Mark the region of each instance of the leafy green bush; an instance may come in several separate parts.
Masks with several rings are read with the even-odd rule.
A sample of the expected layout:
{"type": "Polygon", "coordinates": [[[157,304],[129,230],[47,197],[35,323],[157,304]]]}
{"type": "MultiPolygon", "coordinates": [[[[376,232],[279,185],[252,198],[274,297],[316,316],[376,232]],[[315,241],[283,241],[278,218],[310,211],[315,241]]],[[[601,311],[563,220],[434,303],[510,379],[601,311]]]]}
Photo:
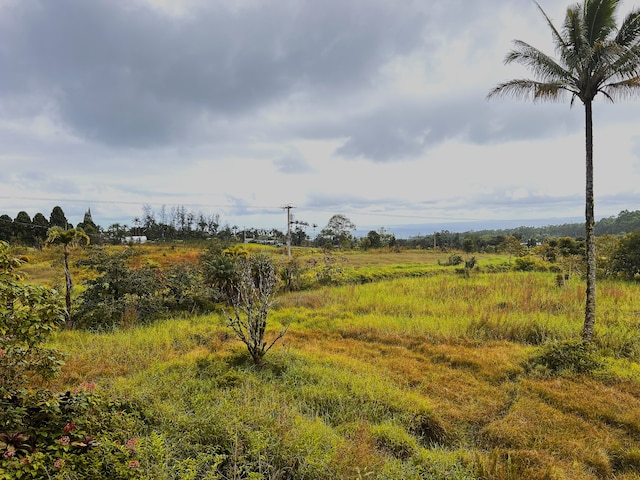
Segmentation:
{"type": "Polygon", "coordinates": [[[437,264],[441,265],[448,266],[456,266],[462,264],[464,261],[461,255],[457,254],[454,254],[450,255],[445,263],[441,263],[439,259],[437,264]]]}
{"type": "Polygon", "coordinates": [[[137,460],[131,458],[131,452],[110,440],[108,433],[109,417],[124,418],[124,411],[115,402],[105,402],[94,394],[95,384],[85,383],[76,391],[57,394],[38,386],[37,379],[54,377],[62,363],[62,352],[44,346],[49,337],[65,321],[65,311],[60,297],[55,290],[23,284],[15,270],[21,262],[10,254],[8,243],[0,242],[0,479],[37,478],[66,479],[103,478],[124,479],[136,477],[137,460]]]}
{"type": "Polygon", "coordinates": [[[542,261],[529,255],[526,256],[515,258],[513,269],[516,271],[548,271],[548,266],[542,261]]]}
{"type": "Polygon", "coordinates": [[[131,446],[133,442],[124,436],[114,439],[108,431],[114,420],[121,423],[128,414],[117,403],[105,401],[94,392],[95,384],[85,383],[77,391],[55,394],[43,389],[16,392],[9,398],[4,400],[3,411],[0,416],[4,431],[0,434],[0,478],[58,478],[62,479],[109,478],[121,479],[138,478],[136,470],[139,465],[131,446]]]}
{"type": "Polygon", "coordinates": [[[16,270],[22,262],[10,254],[9,244],[0,241],[0,401],[11,397],[17,392],[27,387],[29,380],[34,377],[51,378],[57,373],[62,363],[62,352],[43,346],[50,334],[65,323],[65,312],[61,297],[57,291],[44,287],[25,284],[16,270]]]}
{"type": "Polygon", "coordinates": [[[200,259],[203,278],[205,283],[212,291],[214,301],[219,300],[230,303],[235,292],[233,287],[237,281],[236,265],[238,261],[237,257],[223,254],[214,250],[206,250],[202,255],[200,259]]]}
{"type": "Polygon", "coordinates": [[[74,318],[74,324],[82,328],[105,330],[120,326],[144,323],[155,318],[167,310],[162,295],[165,289],[161,274],[157,269],[147,266],[136,269],[129,268],[127,261],[135,252],[132,248],[113,253],[109,253],[102,248],[94,248],[85,264],[94,269],[100,276],[85,282],[86,288],[80,297],[79,307],[74,318]]]}
{"type": "Polygon", "coordinates": [[[620,240],[617,247],[614,252],[612,261],[613,267],[613,271],[622,277],[629,280],[640,280],[640,230],[626,235],[620,240]]]}

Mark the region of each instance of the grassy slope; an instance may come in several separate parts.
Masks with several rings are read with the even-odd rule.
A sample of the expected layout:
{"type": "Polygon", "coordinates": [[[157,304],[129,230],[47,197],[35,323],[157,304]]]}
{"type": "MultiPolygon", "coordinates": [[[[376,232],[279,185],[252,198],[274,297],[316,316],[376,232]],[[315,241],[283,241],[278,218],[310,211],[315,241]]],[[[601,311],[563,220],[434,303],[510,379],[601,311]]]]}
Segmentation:
{"type": "MultiPolygon", "coordinates": [[[[226,465],[233,465],[238,479],[249,470],[270,478],[339,478],[638,479],[640,466],[640,368],[627,358],[639,360],[636,350],[640,297],[637,285],[601,282],[599,289],[597,342],[609,356],[606,368],[592,376],[550,376],[525,370],[524,363],[540,342],[579,336],[584,298],[583,287],[576,281],[564,289],[556,286],[553,273],[475,273],[468,279],[436,265],[438,258],[423,252],[344,255],[343,268],[383,277],[410,268],[433,273],[426,277],[393,279],[360,285],[347,285],[284,295],[272,315],[273,329],[291,321],[289,334],[268,355],[268,364],[259,370],[248,364],[241,346],[230,336],[219,316],[178,319],[99,336],[84,332],[62,332],[54,342],[70,356],[57,385],[61,388],[95,380],[103,391],[128,398],[145,410],[147,421],[137,434],[144,440],[162,439],[147,464],[149,478],[164,478],[151,463],[163,463],[165,473],[184,459],[197,459],[202,470],[213,466],[219,453],[226,453],[226,465]]],[[[480,267],[496,260],[481,257],[480,267]]]]}

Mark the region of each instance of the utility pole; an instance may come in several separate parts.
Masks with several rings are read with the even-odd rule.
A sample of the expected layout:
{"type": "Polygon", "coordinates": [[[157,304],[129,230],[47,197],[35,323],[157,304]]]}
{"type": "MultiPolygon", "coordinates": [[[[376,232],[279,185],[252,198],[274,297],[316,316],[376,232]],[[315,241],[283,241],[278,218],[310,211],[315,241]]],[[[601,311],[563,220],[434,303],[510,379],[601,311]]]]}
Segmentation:
{"type": "Polygon", "coordinates": [[[287,252],[288,258],[291,258],[291,209],[296,207],[292,205],[287,205],[283,207],[282,208],[287,211],[287,252]]]}

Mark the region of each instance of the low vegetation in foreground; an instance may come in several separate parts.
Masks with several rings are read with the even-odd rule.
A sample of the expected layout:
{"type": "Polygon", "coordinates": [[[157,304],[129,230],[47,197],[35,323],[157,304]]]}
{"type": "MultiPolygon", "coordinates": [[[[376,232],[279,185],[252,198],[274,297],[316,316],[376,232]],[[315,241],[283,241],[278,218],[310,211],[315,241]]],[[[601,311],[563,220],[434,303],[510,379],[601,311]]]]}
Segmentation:
{"type": "MultiPolygon", "coordinates": [[[[0,478],[85,478],[88,471],[96,478],[186,479],[602,479],[640,479],[640,285],[611,279],[598,283],[598,317],[593,345],[579,343],[584,309],[584,286],[578,274],[560,282],[555,271],[512,271],[508,255],[476,256],[472,269],[450,264],[451,253],[370,251],[330,262],[317,271],[355,279],[280,294],[270,313],[265,338],[269,342],[287,328],[258,367],[230,328],[223,312],[171,316],[142,325],[128,324],[99,332],[67,328],[52,335],[46,346],[63,353],[65,362],[57,378],[34,380],[21,398],[37,402],[24,406],[24,414],[43,414],[41,437],[50,439],[46,449],[34,452],[23,432],[6,431],[0,445],[6,454],[0,462],[0,478]],[[36,392],[49,392],[46,398],[36,398],[36,392]]],[[[38,261],[32,258],[28,269],[37,275],[38,261]]],[[[171,251],[153,261],[166,261],[171,251]]]]}

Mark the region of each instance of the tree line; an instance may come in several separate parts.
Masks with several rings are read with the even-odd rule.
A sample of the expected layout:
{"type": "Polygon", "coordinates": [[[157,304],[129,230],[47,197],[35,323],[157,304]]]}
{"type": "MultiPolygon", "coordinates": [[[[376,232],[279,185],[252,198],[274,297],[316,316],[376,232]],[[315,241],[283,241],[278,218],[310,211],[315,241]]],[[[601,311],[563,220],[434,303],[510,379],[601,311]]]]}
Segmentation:
{"type": "MultiPolygon", "coordinates": [[[[529,226],[523,226],[507,229],[490,229],[474,231],[454,232],[443,230],[430,235],[415,236],[405,240],[399,240],[400,244],[407,247],[432,248],[436,246],[441,248],[465,250],[465,245],[472,241],[475,252],[493,252],[503,242],[506,237],[515,237],[529,247],[555,239],[568,237],[578,240],[584,240],[585,234],[585,224],[580,222],[537,227],[529,226]]],[[[623,236],[640,230],[640,210],[631,211],[623,210],[616,216],[604,217],[595,223],[596,236],[612,235],[617,236],[623,236]]]]}
{"type": "MultiPolygon", "coordinates": [[[[289,231],[291,246],[335,247],[368,249],[373,248],[397,247],[430,249],[435,248],[476,252],[497,252],[507,237],[514,237],[527,246],[532,247],[552,239],[568,237],[578,240],[584,239],[585,225],[579,222],[538,227],[524,226],[508,229],[455,232],[444,229],[429,235],[416,236],[405,239],[398,239],[384,228],[369,231],[365,236],[357,237],[352,232],[357,228],[343,213],[332,216],[325,227],[316,232],[317,226],[300,221],[291,222],[289,231]]],[[[183,206],[163,207],[156,213],[148,204],[142,207],[142,215],[134,217],[130,225],[116,223],[104,228],[94,222],[90,209],[85,212],[83,221],[77,224],[90,238],[92,244],[112,243],[119,244],[134,236],[144,236],[151,241],[198,240],[215,238],[225,242],[260,243],[278,245],[284,245],[288,241],[287,232],[281,230],[247,227],[240,229],[235,225],[221,224],[219,215],[191,211],[183,206]]],[[[0,241],[41,248],[45,244],[49,227],[59,227],[64,230],[74,228],[60,206],[55,206],[48,217],[39,212],[32,217],[25,211],[21,211],[13,218],[7,214],[0,215],[0,241]]],[[[623,210],[618,215],[600,219],[594,226],[597,236],[609,235],[620,236],[640,230],[640,210],[623,210]]]]}

